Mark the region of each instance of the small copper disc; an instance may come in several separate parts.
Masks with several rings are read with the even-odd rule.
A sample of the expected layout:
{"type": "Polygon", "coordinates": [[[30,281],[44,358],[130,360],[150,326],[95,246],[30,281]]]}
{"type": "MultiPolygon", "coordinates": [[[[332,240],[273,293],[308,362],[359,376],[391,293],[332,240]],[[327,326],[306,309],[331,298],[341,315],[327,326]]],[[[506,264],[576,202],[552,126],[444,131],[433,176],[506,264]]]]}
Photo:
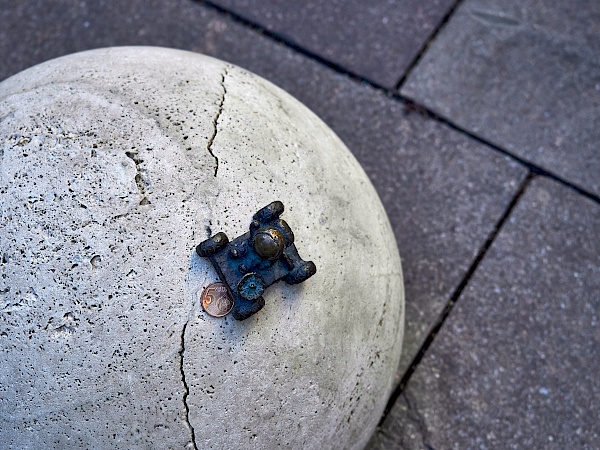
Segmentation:
{"type": "Polygon", "coordinates": [[[230,313],[234,305],[231,295],[227,286],[221,282],[217,282],[209,285],[202,293],[201,302],[206,313],[214,317],[223,317],[230,313]]]}

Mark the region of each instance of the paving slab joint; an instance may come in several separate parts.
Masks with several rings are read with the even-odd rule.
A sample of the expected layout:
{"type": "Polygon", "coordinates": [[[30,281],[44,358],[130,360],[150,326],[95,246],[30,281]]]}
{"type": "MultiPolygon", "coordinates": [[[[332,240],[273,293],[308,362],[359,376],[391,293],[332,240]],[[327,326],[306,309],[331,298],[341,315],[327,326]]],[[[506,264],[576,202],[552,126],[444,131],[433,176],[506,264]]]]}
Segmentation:
{"type": "Polygon", "coordinates": [[[456,124],[451,120],[422,105],[413,99],[402,94],[372,85],[373,89],[379,89],[391,98],[395,99],[403,103],[406,113],[416,113],[426,118],[434,120],[467,137],[501,154],[510,158],[523,166],[527,169],[534,175],[540,175],[551,179],[595,202],[600,204],[600,197],[597,195],[581,187],[554,173],[549,171],[486,139],[472,132],[467,130],[456,124]]]}
{"type": "Polygon", "coordinates": [[[399,90],[405,82],[408,77],[420,61],[429,48],[431,44],[436,38],[463,1],[464,0],[455,0],[454,4],[451,6],[434,29],[417,54],[409,65],[400,79],[395,85],[395,89],[399,90]]]}
{"type": "Polygon", "coordinates": [[[356,81],[386,92],[391,90],[366,77],[359,75],[337,63],[331,61],[305,48],[291,40],[284,35],[273,32],[258,23],[252,21],[234,12],[208,0],[192,0],[197,3],[201,4],[208,8],[212,9],[218,13],[239,24],[276,42],[296,52],[331,69],[335,72],[342,74],[356,81]]]}
{"type": "Polygon", "coordinates": [[[505,211],[496,224],[474,259],[462,280],[457,287],[441,313],[429,332],[419,350],[416,354],[397,387],[391,395],[378,425],[381,426],[399,398],[405,391],[405,389],[412,375],[429,349],[440,330],[475,272],[500,231],[533,179],[538,175],[530,170],[526,177],[524,178],[505,211]]]}

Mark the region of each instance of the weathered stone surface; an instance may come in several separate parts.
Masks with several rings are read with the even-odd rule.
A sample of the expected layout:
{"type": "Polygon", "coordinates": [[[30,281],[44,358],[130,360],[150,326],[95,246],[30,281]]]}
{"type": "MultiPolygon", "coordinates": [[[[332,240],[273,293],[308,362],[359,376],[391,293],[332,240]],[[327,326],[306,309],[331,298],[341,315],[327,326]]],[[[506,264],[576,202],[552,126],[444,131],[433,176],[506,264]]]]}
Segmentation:
{"type": "Polygon", "coordinates": [[[368,440],[385,405],[399,357],[403,323],[403,287],[397,248],[382,205],[360,166],[337,137],[307,109],[275,86],[237,67],[192,53],[152,48],[113,48],[80,54],[48,62],[4,81],[0,87],[1,196],[0,363],[0,437],[3,448],[82,448],[117,447],[274,448],[361,447],[368,440]],[[245,322],[209,318],[200,308],[197,295],[216,277],[208,262],[196,256],[194,246],[218,230],[234,237],[246,231],[252,213],[277,198],[283,201],[301,256],[315,261],[319,272],[303,285],[278,284],[266,291],[266,308],[245,322]]]}
{"type": "Polygon", "coordinates": [[[600,440],[600,377],[600,239],[600,206],[570,190],[546,179],[536,179],[527,190],[491,248],[423,361],[411,379],[405,396],[400,398],[385,424],[379,448],[423,449],[505,448],[596,449],[600,440]]]}
{"type": "Polygon", "coordinates": [[[489,0],[467,0],[461,6],[427,52],[403,88],[402,93],[419,101],[460,125],[596,194],[600,196],[600,160],[597,156],[600,133],[598,122],[600,113],[600,2],[589,0],[562,2],[543,0],[511,0],[500,2],[489,0]]]}
{"type": "Polygon", "coordinates": [[[293,2],[278,0],[217,0],[212,2],[264,26],[322,57],[344,67],[352,72],[370,79],[384,86],[393,88],[417,55],[435,28],[452,4],[453,0],[433,0],[425,2],[413,0],[378,2],[330,1],[311,1],[293,2]]]}

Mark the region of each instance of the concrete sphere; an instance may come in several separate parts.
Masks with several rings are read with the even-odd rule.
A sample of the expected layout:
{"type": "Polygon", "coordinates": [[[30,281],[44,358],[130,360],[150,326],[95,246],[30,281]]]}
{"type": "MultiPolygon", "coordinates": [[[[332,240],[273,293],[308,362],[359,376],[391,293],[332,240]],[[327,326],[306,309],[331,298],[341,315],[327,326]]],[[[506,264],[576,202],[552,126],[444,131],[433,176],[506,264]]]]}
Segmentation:
{"type": "Polygon", "coordinates": [[[0,84],[0,448],[8,448],[324,448],[360,448],[366,444],[386,403],[400,355],[404,315],[401,267],[392,231],[377,195],[358,163],[334,133],[303,105],[267,81],[227,63],[188,52],[142,47],[101,49],[63,57],[26,70],[0,84]],[[300,286],[277,283],[265,291],[266,308],[245,321],[206,316],[198,299],[205,286],[219,279],[208,261],[195,255],[195,245],[220,230],[232,239],[246,232],[253,213],[277,199],[287,207],[283,217],[294,231],[299,255],[315,262],[319,272],[300,286]]]}

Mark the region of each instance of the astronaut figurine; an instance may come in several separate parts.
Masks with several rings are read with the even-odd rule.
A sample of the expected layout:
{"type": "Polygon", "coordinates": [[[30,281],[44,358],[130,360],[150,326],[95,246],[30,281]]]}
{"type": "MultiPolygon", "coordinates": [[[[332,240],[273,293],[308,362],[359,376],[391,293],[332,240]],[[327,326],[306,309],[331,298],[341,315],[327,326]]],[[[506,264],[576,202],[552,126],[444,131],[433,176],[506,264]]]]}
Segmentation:
{"type": "Polygon", "coordinates": [[[226,234],[220,232],[199,244],[196,249],[198,255],[209,259],[223,281],[228,285],[234,301],[232,312],[235,320],[244,320],[263,308],[265,303],[262,295],[267,287],[280,280],[290,284],[301,283],[316,273],[316,267],[313,262],[302,260],[294,244],[294,235],[288,224],[278,217],[284,212],[284,205],[278,200],[259,210],[254,216],[249,228],[250,231],[230,242],[226,234]]]}

